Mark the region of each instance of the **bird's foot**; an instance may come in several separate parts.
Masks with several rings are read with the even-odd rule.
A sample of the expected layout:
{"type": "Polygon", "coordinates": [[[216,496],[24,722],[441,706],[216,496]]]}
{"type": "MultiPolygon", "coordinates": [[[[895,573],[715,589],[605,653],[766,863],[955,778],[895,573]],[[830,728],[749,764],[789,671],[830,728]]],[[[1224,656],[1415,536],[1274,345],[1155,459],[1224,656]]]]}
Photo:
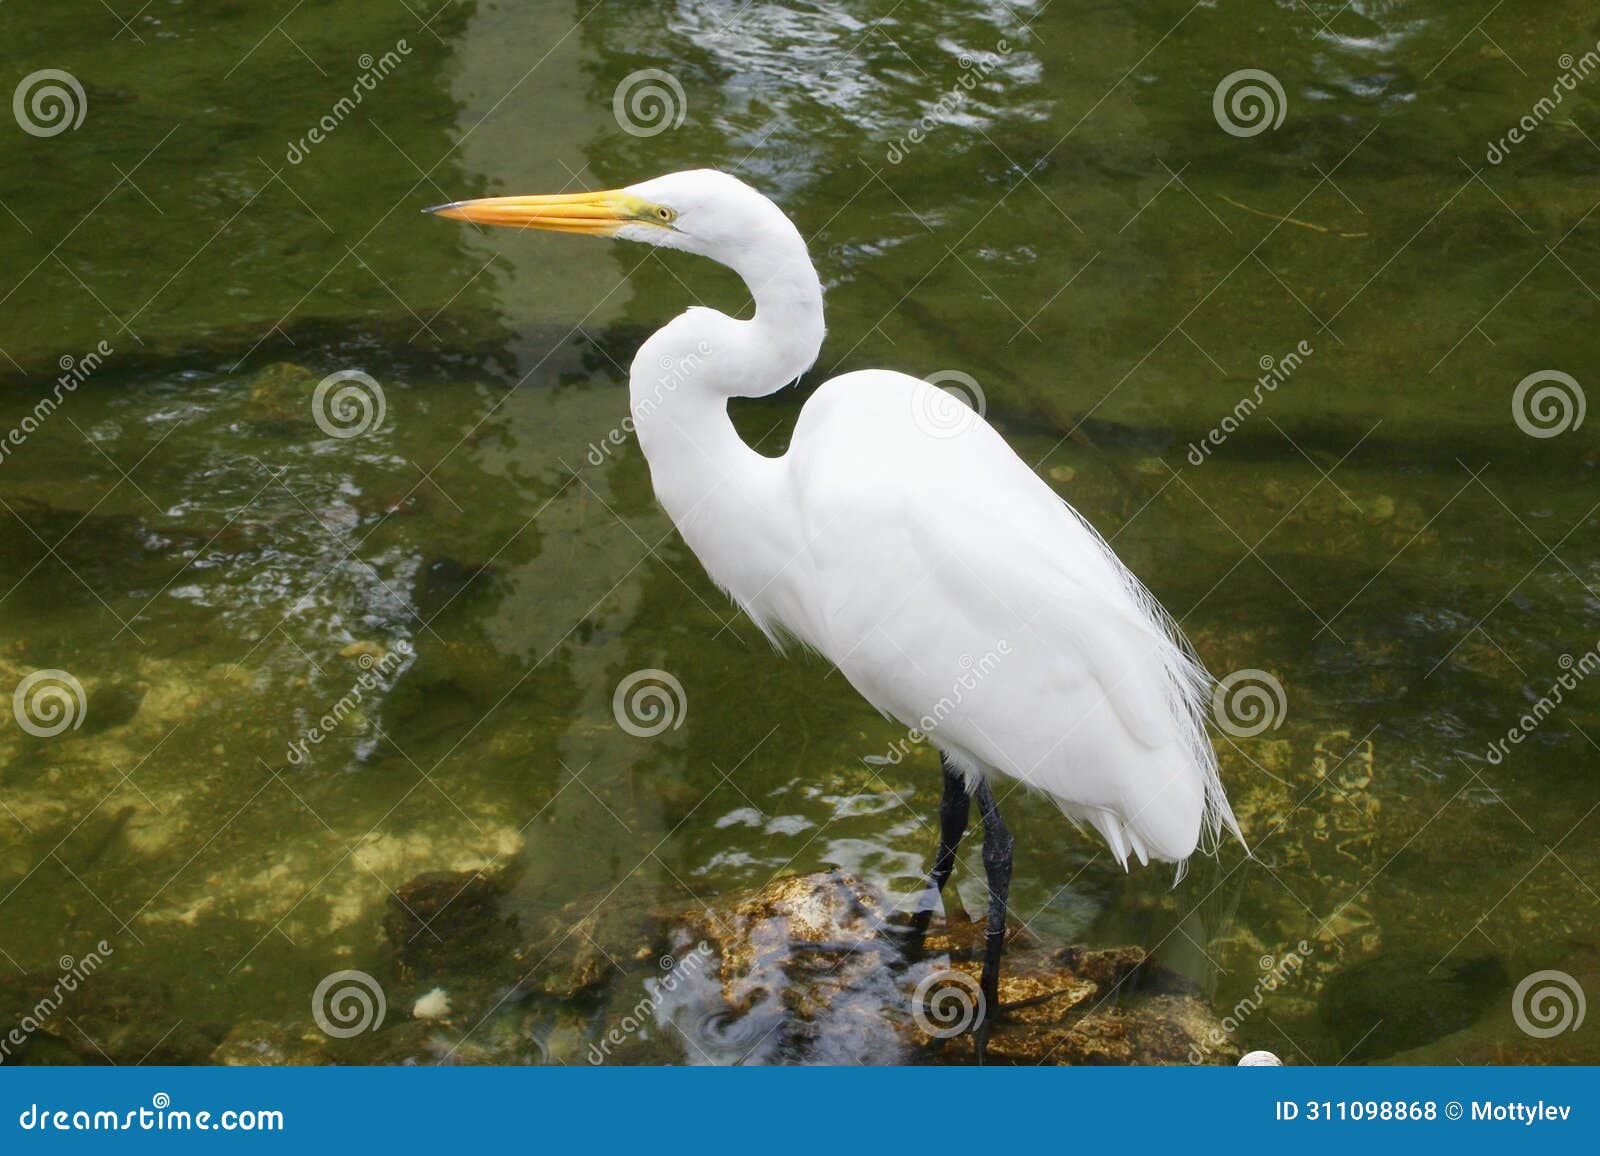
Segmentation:
{"type": "MultiPolygon", "coordinates": [[[[936,893],[930,897],[933,905],[919,907],[912,915],[904,930],[903,937],[908,955],[914,958],[922,955],[939,899],[936,893]]],[[[961,904],[952,898],[945,906],[944,928],[949,929],[957,925],[973,922],[961,904]]]]}
{"type": "Polygon", "coordinates": [[[1067,989],[1059,989],[1015,1001],[986,1003],[983,1015],[973,1030],[977,1066],[986,1065],[988,1043],[995,1024],[1007,1021],[1011,1012],[1045,1003],[1058,996],[1066,993],[1067,989]]]}
{"type": "Polygon", "coordinates": [[[979,1023],[975,1031],[975,1056],[977,1066],[984,1066],[986,1062],[988,1041],[992,1023],[991,1017],[986,1015],[979,1023]]]}

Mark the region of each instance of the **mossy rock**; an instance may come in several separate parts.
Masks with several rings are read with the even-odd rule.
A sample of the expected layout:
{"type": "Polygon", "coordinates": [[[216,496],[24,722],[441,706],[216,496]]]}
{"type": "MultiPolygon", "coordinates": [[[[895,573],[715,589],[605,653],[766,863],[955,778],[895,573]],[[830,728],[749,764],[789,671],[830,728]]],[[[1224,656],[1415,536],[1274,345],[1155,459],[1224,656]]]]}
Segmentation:
{"type": "Polygon", "coordinates": [[[251,377],[248,389],[248,412],[253,421],[271,423],[305,423],[313,420],[312,402],[314,391],[320,379],[316,373],[292,363],[283,362],[267,366],[251,377]]]}

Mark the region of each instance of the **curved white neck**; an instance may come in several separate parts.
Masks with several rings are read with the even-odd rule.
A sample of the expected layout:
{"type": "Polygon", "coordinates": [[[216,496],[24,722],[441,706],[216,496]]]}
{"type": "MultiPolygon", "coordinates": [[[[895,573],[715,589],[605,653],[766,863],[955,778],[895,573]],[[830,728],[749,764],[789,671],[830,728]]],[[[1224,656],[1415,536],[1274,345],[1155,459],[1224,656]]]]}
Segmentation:
{"type": "Polygon", "coordinates": [[[795,380],[816,360],[824,335],[821,286],[798,232],[783,218],[786,233],[725,259],[747,284],[755,303],[754,316],[742,321],[706,308],[691,308],[648,339],[634,359],[630,375],[630,406],[637,438],[647,460],[656,497],[710,574],[760,621],[751,601],[798,547],[785,539],[793,529],[774,519],[782,460],[763,457],[743,442],[727,414],[728,398],[767,396],[795,380]],[[723,534],[701,533],[704,526],[721,526],[723,534]]]}
{"type": "Polygon", "coordinates": [[[795,380],[816,360],[824,335],[821,286],[798,233],[785,221],[789,235],[779,243],[743,252],[728,260],[748,286],[756,305],[753,317],[743,321],[711,309],[694,307],[648,338],[635,357],[630,374],[630,406],[637,436],[650,467],[658,497],[679,527],[695,505],[717,486],[733,483],[768,461],[744,444],[729,419],[726,406],[731,396],[758,397],[773,393],[795,380]]]}

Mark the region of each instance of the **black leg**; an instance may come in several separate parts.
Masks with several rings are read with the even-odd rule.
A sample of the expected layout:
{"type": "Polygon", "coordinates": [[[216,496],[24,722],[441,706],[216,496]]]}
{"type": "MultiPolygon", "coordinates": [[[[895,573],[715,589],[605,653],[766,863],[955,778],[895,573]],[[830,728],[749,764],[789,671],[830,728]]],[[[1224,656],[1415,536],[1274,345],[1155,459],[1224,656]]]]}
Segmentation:
{"type": "Polygon", "coordinates": [[[984,826],[983,856],[989,892],[989,901],[981,984],[984,1001],[983,1017],[977,1028],[977,1056],[979,1064],[983,1062],[991,1025],[1000,1008],[998,986],[1000,962],[1005,938],[1008,895],[1013,866],[1013,839],[1002,819],[988,782],[981,780],[975,792],[984,826]]]}
{"type": "MultiPolygon", "coordinates": [[[[967,826],[970,812],[970,801],[963,775],[941,756],[941,764],[943,771],[943,794],[940,806],[940,835],[929,883],[936,894],[942,894],[942,890],[952,873],[958,848],[967,826]]],[[[912,926],[919,940],[925,935],[932,915],[932,904],[920,908],[913,917],[912,926]]]]}

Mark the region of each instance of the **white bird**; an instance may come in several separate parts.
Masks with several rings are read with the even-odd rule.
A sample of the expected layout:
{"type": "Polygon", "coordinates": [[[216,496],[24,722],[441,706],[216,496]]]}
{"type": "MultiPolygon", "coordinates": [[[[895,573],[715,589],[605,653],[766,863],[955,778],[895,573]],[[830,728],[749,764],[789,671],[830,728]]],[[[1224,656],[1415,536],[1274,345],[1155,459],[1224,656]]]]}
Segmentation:
{"type": "MultiPolygon", "coordinates": [[[[766,457],[743,442],[727,414],[729,398],[767,396],[796,381],[817,359],[825,334],[821,284],[799,231],[774,203],[730,174],[698,170],[674,173],[619,190],[457,201],[428,211],[471,222],[605,236],[700,254],[735,270],[754,297],[754,315],[743,319],[692,306],[643,343],[629,371],[632,418],[658,500],[714,582],[780,647],[788,636],[827,657],[874,708],[924,735],[940,750],[944,776],[940,837],[928,886],[942,893],[975,796],[984,825],[983,855],[990,895],[977,1036],[980,1060],[995,1009],[1014,843],[995,804],[992,779],[1010,778],[1048,795],[1072,821],[1098,829],[1118,862],[1185,861],[1198,849],[1214,850],[1224,827],[1243,841],[1223,789],[1204,721],[1211,680],[1168,616],[1090,525],[1029,468],[979,414],[924,380],[888,370],[851,371],[821,384],[803,408],[786,454],[766,457]]],[[[917,913],[916,929],[925,932],[932,902],[917,913]]]]}

